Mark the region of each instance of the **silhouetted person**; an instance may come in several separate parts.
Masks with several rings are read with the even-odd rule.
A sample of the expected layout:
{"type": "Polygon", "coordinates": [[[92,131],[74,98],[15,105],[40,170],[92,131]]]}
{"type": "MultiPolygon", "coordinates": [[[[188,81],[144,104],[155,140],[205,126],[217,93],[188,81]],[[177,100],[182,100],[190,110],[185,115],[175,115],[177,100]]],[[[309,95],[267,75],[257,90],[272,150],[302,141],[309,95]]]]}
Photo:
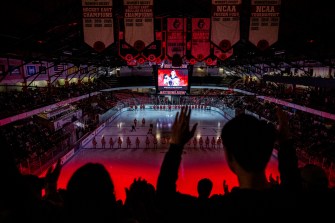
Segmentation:
{"type": "Polygon", "coordinates": [[[106,141],[104,135],[101,139],[102,148],[105,149],[106,143],[106,141]]]}
{"type": "Polygon", "coordinates": [[[221,137],[218,137],[217,142],[217,146],[219,150],[221,147],[222,141],[221,137]]]}
{"type": "Polygon", "coordinates": [[[129,137],[128,136],[126,140],[127,146],[127,148],[131,148],[131,141],[129,137]]]}
{"type": "Polygon", "coordinates": [[[132,125],[132,127],[131,132],[135,131],[136,133],[136,130],[135,125],[132,125]]]}
{"type": "Polygon", "coordinates": [[[150,140],[147,135],[145,142],[146,144],[146,149],[148,149],[149,148],[150,140]]]}
{"type": "Polygon", "coordinates": [[[198,197],[200,199],[208,199],[210,196],[213,186],[213,184],[211,180],[207,178],[202,178],[204,179],[199,180],[197,187],[198,197]]]}
{"type": "Polygon", "coordinates": [[[161,211],[163,211],[163,216],[167,222],[195,222],[197,219],[197,201],[197,197],[177,192],[176,187],[176,182],[178,178],[178,171],[180,164],[184,146],[194,135],[197,125],[196,123],[190,132],[189,125],[191,110],[185,106],[177,113],[172,129],[169,149],[165,155],[160,171],[157,183],[156,191],[158,204],[161,211]]]}
{"type": "Polygon", "coordinates": [[[158,211],[155,204],[155,189],[153,185],[149,183],[144,179],[138,178],[133,181],[129,188],[126,188],[126,197],[124,205],[126,212],[127,222],[138,222],[153,223],[160,222],[161,219],[158,218],[158,211]]]}
{"type": "Polygon", "coordinates": [[[121,138],[122,137],[118,137],[117,144],[118,142],[118,148],[121,149],[122,142],[123,142],[121,138]]]}
{"type": "Polygon", "coordinates": [[[87,163],[76,170],[70,179],[67,185],[67,189],[65,203],[66,219],[70,222],[90,221],[95,222],[116,222],[119,218],[117,208],[118,210],[115,194],[113,182],[107,170],[102,164],[96,163],[87,163]]]}
{"type": "Polygon", "coordinates": [[[154,136],[153,141],[153,142],[154,149],[158,149],[157,148],[158,141],[156,136],[154,136]]]}
{"type": "Polygon", "coordinates": [[[334,205],[333,203],[335,199],[335,193],[334,189],[330,189],[327,175],[325,171],[320,167],[316,165],[312,164],[307,164],[300,168],[300,172],[302,185],[303,194],[302,205],[303,206],[302,211],[304,213],[312,213],[317,216],[323,218],[321,219],[326,219],[331,216],[334,210],[334,205]]]}
{"type": "Polygon", "coordinates": [[[205,142],[206,148],[209,148],[210,141],[208,136],[207,135],[205,142]]]}
{"type": "Polygon", "coordinates": [[[97,145],[97,142],[95,137],[93,137],[92,144],[94,149],[96,149],[97,145]]]}
{"type": "Polygon", "coordinates": [[[199,139],[199,143],[200,149],[203,149],[203,142],[204,144],[203,139],[201,136],[199,139]]]}
{"type": "Polygon", "coordinates": [[[320,167],[316,165],[312,164],[306,164],[306,165],[300,168],[300,172],[301,176],[303,190],[309,192],[316,192],[327,191],[328,189],[328,179],[327,175],[324,170],[320,167]]]}
{"type": "Polygon", "coordinates": [[[226,123],[222,130],[221,136],[224,147],[225,157],[229,167],[236,176],[238,180],[239,185],[231,190],[230,192],[218,197],[210,203],[212,208],[200,208],[193,196],[177,192],[176,188],[176,184],[178,177],[178,171],[181,161],[184,147],[187,142],[194,134],[196,125],[189,131],[190,109],[186,107],[182,107],[180,115],[177,113],[175,122],[172,128],[171,142],[170,147],[164,158],[158,179],[157,186],[157,193],[158,203],[161,208],[168,213],[172,213],[168,217],[170,221],[179,222],[222,222],[230,217],[237,219],[243,218],[256,219],[274,216],[279,217],[289,216],[296,213],[297,201],[294,193],[288,193],[289,189],[296,193],[297,169],[297,164],[291,144],[287,141],[287,137],[283,127],[278,134],[273,124],[262,121],[252,116],[243,114],[237,116],[226,123]],[[284,182],[285,190],[280,188],[274,187],[269,183],[265,174],[265,170],[272,154],[277,135],[281,135],[280,148],[278,156],[281,160],[279,166],[280,170],[283,175],[281,181],[284,182]]]}
{"type": "Polygon", "coordinates": [[[114,141],[111,135],[109,142],[111,150],[112,148],[113,150],[114,143],[114,141]]]}
{"type": "Polygon", "coordinates": [[[216,141],[214,137],[213,137],[211,141],[212,147],[214,149],[215,149],[216,141]]]}
{"type": "Polygon", "coordinates": [[[197,145],[197,140],[195,136],[193,139],[193,144],[195,150],[197,145]]]}
{"type": "MultiPolygon", "coordinates": [[[[296,204],[297,187],[296,183],[299,177],[296,173],[297,167],[296,157],[292,145],[287,142],[288,138],[287,134],[288,128],[284,115],[279,116],[279,124],[280,128],[278,133],[273,124],[246,114],[240,114],[235,117],[226,123],[222,129],[221,136],[224,147],[225,158],[229,167],[236,176],[238,180],[238,187],[233,188],[228,194],[225,194],[224,198],[219,206],[222,205],[228,215],[238,218],[245,218],[246,216],[251,219],[257,219],[262,216],[262,217],[278,215],[279,213],[292,214],[296,214],[297,202],[296,204]],[[280,134],[279,166],[280,174],[282,174],[282,181],[285,187],[274,187],[269,183],[265,173],[267,165],[270,160],[276,139],[280,134]]],[[[220,215],[220,209],[219,207],[216,218],[220,215]]]]}
{"type": "Polygon", "coordinates": [[[136,146],[136,148],[139,149],[139,147],[140,141],[138,137],[136,137],[136,142],[135,140],[136,146]]]}

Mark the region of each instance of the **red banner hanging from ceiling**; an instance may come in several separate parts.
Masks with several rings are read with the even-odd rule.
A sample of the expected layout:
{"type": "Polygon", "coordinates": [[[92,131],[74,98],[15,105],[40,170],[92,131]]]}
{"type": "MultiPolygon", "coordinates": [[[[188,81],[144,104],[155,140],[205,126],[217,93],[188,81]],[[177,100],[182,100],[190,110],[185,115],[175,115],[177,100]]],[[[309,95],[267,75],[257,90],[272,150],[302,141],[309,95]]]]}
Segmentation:
{"type": "Polygon", "coordinates": [[[232,0],[228,1],[222,0],[212,0],[212,6],[211,29],[211,41],[217,46],[224,51],[228,51],[232,46],[240,40],[240,16],[241,0],[232,0]]]}
{"type": "Polygon", "coordinates": [[[100,53],[102,51],[114,42],[113,20],[112,7],[112,0],[82,0],[83,16],[83,24],[84,40],[86,43],[100,53]]]}
{"type": "Polygon", "coordinates": [[[249,40],[252,44],[256,45],[259,49],[264,50],[273,44],[278,40],[279,27],[280,15],[280,10],[281,0],[252,0],[251,5],[251,13],[249,33],[249,40]]]}
{"type": "Polygon", "coordinates": [[[198,61],[202,61],[207,57],[210,55],[210,18],[192,18],[192,38],[191,43],[192,41],[191,55],[195,57],[198,61]]]}
{"type": "Polygon", "coordinates": [[[186,35],[187,19],[185,18],[168,18],[167,21],[167,44],[166,48],[167,54],[169,57],[173,57],[173,55],[178,54],[182,57],[186,54],[186,35]]]}
{"type": "Polygon", "coordinates": [[[154,41],[154,29],[153,6],[153,0],[148,0],[144,1],[140,0],[124,0],[124,14],[125,36],[125,41],[139,51],[144,51],[142,50],[154,41]]]}
{"type": "Polygon", "coordinates": [[[233,55],[233,48],[231,48],[227,51],[224,51],[220,48],[216,46],[214,46],[214,54],[219,60],[223,60],[222,61],[227,59],[233,55]]]}

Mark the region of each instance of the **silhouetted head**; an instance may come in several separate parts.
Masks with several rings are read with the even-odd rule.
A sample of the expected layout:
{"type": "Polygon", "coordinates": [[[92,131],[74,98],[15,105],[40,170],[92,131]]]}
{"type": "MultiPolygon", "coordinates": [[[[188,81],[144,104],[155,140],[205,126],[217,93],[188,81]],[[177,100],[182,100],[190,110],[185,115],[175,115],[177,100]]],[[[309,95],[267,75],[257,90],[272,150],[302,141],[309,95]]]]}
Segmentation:
{"type": "Polygon", "coordinates": [[[328,179],[326,174],[324,170],[320,167],[316,165],[312,164],[306,164],[304,167],[300,168],[300,172],[302,181],[302,185],[304,190],[309,192],[324,191],[328,189],[328,179]]]}
{"type": "Polygon", "coordinates": [[[130,189],[126,188],[126,196],[125,205],[128,206],[136,206],[140,204],[147,206],[152,206],[154,202],[155,196],[155,189],[153,185],[144,180],[140,178],[138,179],[134,179],[133,183],[132,183],[129,188],[130,189]]]}
{"type": "Polygon", "coordinates": [[[245,114],[240,114],[226,123],[223,128],[221,135],[228,163],[233,172],[235,172],[230,163],[235,162],[245,171],[251,173],[259,173],[264,171],[270,159],[276,137],[276,130],[273,125],[258,119],[253,116],[245,114]]]}
{"type": "Polygon", "coordinates": [[[107,215],[109,215],[112,210],[116,205],[116,199],[114,193],[114,185],[108,171],[106,169],[102,164],[96,163],[87,163],[75,171],[75,172],[70,179],[67,186],[67,197],[65,205],[70,213],[70,215],[79,215],[83,217],[87,215],[91,216],[96,215],[101,215],[102,218],[107,215]]]}
{"type": "Polygon", "coordinates": [[[23,178],[24,180],[31,189],[35,196],[39,198],[40,199],[42,199],[42,191],[44,188],[44,178],[40,178],[37,176],[30,174],[26,175],[23,175],[23,178]]]}
{"type": "Polygon", "coordinates": [[[210,195],[212,190],[213,184],[211,180],[207,178],[202,178],[204,179],[199,180],[197,187],[198,195],[199,198],[208,198],[210,195]]]}

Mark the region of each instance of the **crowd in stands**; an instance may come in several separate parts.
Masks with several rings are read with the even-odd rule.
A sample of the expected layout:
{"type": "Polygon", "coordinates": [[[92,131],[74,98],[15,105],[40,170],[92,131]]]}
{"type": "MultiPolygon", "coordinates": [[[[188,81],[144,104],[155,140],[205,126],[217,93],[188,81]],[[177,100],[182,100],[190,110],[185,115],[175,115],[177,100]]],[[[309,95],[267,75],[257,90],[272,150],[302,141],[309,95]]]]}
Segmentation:
{"type": "MultiPolygon", "coordinates": [[[[299,160],[304,163],[314,163],[326,169],[330,172],[335,172],[334,166],[335,162],[335,154],[333,150],[335,143],[335,121],[333,120],[323,118],[323,117],[304,112],[287,107],[282,107],[289,114],[290,122],[290,126],[292,130],[292,134],[295,138],[295,146],[299,152],[299,160]]],[[[276,124],[274,113],[274,111],[278,105],[264,101],[252,96],[232,96],[223,97],[222,100],[227,105],[241,113],[250,112],[262,119],[267,120],[276,124]]]]}
{"type": "Polygon", "coordinates": [[[191,110],[185,106],[177,113],[172,129],[169,148],[162,162],[156,185],[150,184],[140,176],[133,181],[126,190],[126,198],[124,202],[116,197],[113,179],[113,175],[108,172],[105,166],[99,163],[88,163],[81,166],[72,174],[65,189],[57,190],[57,182],[62,169],[60,160],[55,167],[50,167],[45,177],[41,178],[31,175],[23,175],[18,171],[6,142],[0,135],[1,144],[3,149],[0,158],[0,172],[2,179],[0,186],[0,222],[17,222],[21,221],[34,222],[118,222],[122,223],[187,222],[217,222],[246,220],[250,221],[298,219],[302,221],[315,218],[321,221],[332,219],[334,207],[334,189],[328,186],[328,181],[323,170],[311,164],[299,168],[294,146],[295,137],[291,135],[288,114],[280,109],[276,109],[276,117],[277,127],[271,123],[247,114],[240,114],[226,123],[222,129],[221,134],[226,160],[230,169],[236,176],[238,180],[238,186],[231,188],[223,180],[222,194],[211,194],[212,185],[210,179],[201,179],[198,184],[198,196],[179,193],[177,187],[178,174],[186,143],[193,137],[198,124],[190,126],[191,110]],[[267,176],[265,170],[272,154],[275,142],[279,145],[278,159],[280,176],[277,180],[267,176]],[[45,194],[41,194],[44,188],[45,194]]]}
{"type": "Polygon", "coordinates": [[[335,89],[325,89],[314,87],[308,87],[302,88],[292,86],[294,85],[285,84],[287,85],[282,84],[266,83],[261,83],[254,81],[250,81],[242,83],[235,86],[237,88],[258,94],[272,97],[280,99],[296,104],[316,109],[322,111],[331,113],[335,113],[335,89]]]}
{"type": "MultiPolygon", "coordinates": [[[[1,127],[0,132],[8,143],[11,151],[14,155],[16,164],[20,166],[20,170],[26,172],[34,172],[50,160],[71,149],[74,145],[70,141],[71,133],[62,128],[57,131],[53,131],[40,123],[33,117],[14,122],[1,127]]],[[[86,134],[95,129],[99,124],[99,115],[103,114],[111,109],[115,109],[117,111],[122,108],[127,107],[131,104],[136,106],[151,100],[147,94],[139,93],[133,93],[128,90],[120,90],[122,91],[108,92],[102,92],[98,94],[79,101],[72,104],[74,108],[82,110],[82,117],[78,121],[82,122],[84,127],[80,126],[75,126],[75,133],[76,137],[75,142],[79,140],[86,134]]],[[[85,94],[91,92],[91,87],[86,93],[82,87],[80,94],[85,94]]],[[[72,94],[68,96],[80,96],[76,93],[75,95],[72,94]]],[[[74,86],[70,86],[72,89],[74,86]]],[[[57,115],[61,116],[62,114],[57,115]]]]}
{"type": "MultiPolygon", "coordinates": [[[[73,97],[75,97],[106,88],[107,85],[102,81],[95,81],[91,83],[71,84],[65,88],[65,86],[48,88],[29,88],[25,91],[14,91],[0,92],[0,102],[2,105],[0,109],[0,118],[4,118],[52,104],[73,97]]],[[[240,89],[249,91],[257,94],[270,96],[300,105],[313,108],[332,113],[335,113],[335,92],[330,90],[306,88],[299,90],[299,88],[294,88],[290,85],[277,84],[271,83],[261,83],[254,81],[249,81],[243,82],[239,81],[235,87],[240,89]]],[[[111,106],[115,106],[118,101],[122,101],[123,106],[128,107],[140,104],[146,104],[153,101],[147,93],[136,93],[130,90],[119,91],[118,95],[107,101],[111,106]]],[[[161,99],[156,99],[155,104],[165,104],[170,102],[160,98],[161,99]]],[[[203,93],[198,95],[206,96],[212,92],[217,93],[217,90],[210,90],[203,92],[198,90],[203,93]]],[[[171,103],[177,103],[172,101],[171,103]]]]}
{"type": "Polygon", "coordinates": [[[33,119],[29,119],[24,121],[18,122],[12,125],[5,126],[0,129],[0,134],[5,138],[9,145],[11,151],[14,155],[18,163],[21,162],[29,157],[33,157],[40,156],[52,147],[56,146],[52,141],[52,137],[48,136],[52,136],[51,131],[44,127],[33,121],[33,119]]]}
{"type": "MultiPolygon", "coordinates": [[[[214,89],[195,89],[191,91],[191,95],[186,96],[174,97],[170,100],[162,96],[136,92],[129,90],[107,91],[100,94],[75,103],[74,105],[83,110],[83,122],[86,124],[87,128],[76,127],[76,138],[78,139],[88,132],[94,129],[99,123],[99,116],[112,108],[119,109],[126,107],[131,107],[140,106],[144,104],[167,105],[172,104],[181,105],[197,105],[217,107],[221,109],[229,107],[235,110],[244,112],[246,110],[258,115],[263,118],[271,121],[275,120],[273,114],[276,104],[268,103],[254,97],[234,94],[232,91],[225,91],[214,89]]],[[[295,146],[301,151],[301,160],[306,160],[307,164],[311,158],[323,166],[330,167],[335,159],[335,155],[332,150],[335,140],[334,135],[334,122],[330,120],[326,120],[321,117],[296,110],[288,108],[283,108],[294,116],[290,115],[293,133],[297,139],[295,146]]],[[[39,125],[32,120],[27,119],[20,124],[14,123],[0,130],[6,136],[7,140],[13,144],[18,162],[31,157],[38,157],[56,146],[54,138],[58,139],[63,137],[56,137],[45,128],[41,127],[32,128],[29,124],[39,125]],[[40,129],[37,131],[29,131],[32,129],[40,129]],[[16,141],[15,137],[19,138],[16,141]]],[[[81,94],[85,94],[92,91],[99,84],[81,85],[83,86],[70,85],[68,89],[54,90],[56,92],[61,92],[64,97],[66,92],[69,92],[67,96],[77,96],[81,94]]],[[[69,143],[62,143],[60,147],[67,147],[64,145],[69,143]]],[[[274,92],[270,90],[269,94],[274,92]]]]}
{"type": "MultiPolygon", "coordinates": [[[[3,136],[15,158],[15,161],[18,166],[21,164],[21,168],[30,168],[29,172],[32,172],[62,152],[65,152],[75,145],[71,143],[70,138],[72,133],[63,128],[56,131],[41,123],[39,121],[36,117],[31,117],[26,119],[25,119],[8,124],[0,128],[0,135],[3,136]],[[36,162],[39,165],[35,165],[36,162]]],[[[76,126],[75,129],[75,139],[72,141],[76,142],[86,134],[96,128],[99,123],[98,115],[105,112],[114,106],[114,104],[106,104],[106,97],[102,93],[101,95],[97,95],[84,99],[73,104],[73,107],[82,110],[82,117],[78,121],[82,122],[84,127],[76,126]]],[[[49,119],[50,123],[55,120],[49,119]]]]}
{"type": "Polygon", "coordinates": [[[30,88],[24,91],[10,91],[0,92],[0,101],[1,105],[0,110],[0,119],[1,119],[32,110],[59,102],[73,97],[77,97],[86,94],[98,91],[102,88],[100,82],[94,81],[96,82],[77,84],[71,84],[68,86],[54,87],[50,88],[46,87],[30,88]]]}
{"type": "MultiPolygon", "coordinates": [[[[222,194],[209,197],[204,195],[198,197],[177,193],[176,188],[179,166],[187,139],[192,138],[193,130],[188,128],[189,112],[184,107],[175,122],[169,148],[163,161],[157,185],[151,185],[144,179],[136,179],[127,189],[127,197],[124,203],[115,197],[112,178],[102,164],[91,163],[81,167],[73,174],[65,190],[56,191],[57,180],[62,167],[59,163],[54,170],[50,170],[45,178],[41,179],[31,176],[22,176],[16,164],[30,157],[39,157],[47,153],[53,148],[66,147],[66,132],[62,131],[55,133],[39,125],[32,118],[1,127],[0,133],[3,150],[0,162],[4,183],[0,185],[0,222],[14,222],[24,217],[26,221],[71,222],[75,221],[114,222],[210,222],[224,221],[232,216],[235,220],[245,217],[276,216],[287,218],[291,214],[303,218],[307,214],[322,218],[331,214],[334,193],[329,180],[329,169],[335,168],[335,154],[333,150],[335,143],[335,125],[334,121],[286,107],[282,108],[288,116],[276,114],[277,105],[266,102],[253,96],[244,96],[221,90],[205,89],[198,91],[192,95],[180,97],[178,101],[170,101],[162,97],[132,92],[128,90],[112,93],[103,93],[78,102],[74,105],[83,110],[83,117],[89,128],[80,129],[77,138],[92,130],[99,124],[97,116],[114,107],[120,108],[152,102],[156,104],[178,104],[189,105],[200,104],[222,108],[229,107],[235,110],[237,115],[222,131],[222,138],[230,168],[236,174],[239,181],[239,187],[228,190],[228,186],[224,185],[222,194]],[[277,148],[280,174],[280,180],[266,179],[264,175],[264,166],[267,162],[273,145],[277,148]],[[251,116],[256,116],[266,121],[258,121],[251,116]],[[244,142],[252,151],[245,151],[244,142]],[[40,195],[42,188],[46,190],[45,196],[40,195]],[[286,128],[276,130],[274,126],[286,128]],[[239,115],[249,112],[253,115],[239,115]],[[264,150],[256,150],[264,147],[264,150]]],[[[23,105],[21,109],[30,110],[24,105],[38,93],[34,92],[25,97],[18,92],[15,97],[24,97],[8,103],[3,93],[2,99],[6,101],[5,106],[9,109],[7,114],[21,101],[23,105]]],[[[82,92],[74,91],[76,96],[87,93],[84,89],[82,92]]],[[[45,103],[43,94],[36,101],[45,103]]],[[[63,90],[64,99],[74,95],[70,92],[66,97],[63,90]]],[[[205,187],[210,191],[210,183],[207,182],[205,187]]],[[[87,92],[92,92],[93,88],[89,87],[87,92]]],[[[281,96],[269,90],[269,93],[281,96]]],[[[265,94],[266,89],[259,93],[265,94]]]]}

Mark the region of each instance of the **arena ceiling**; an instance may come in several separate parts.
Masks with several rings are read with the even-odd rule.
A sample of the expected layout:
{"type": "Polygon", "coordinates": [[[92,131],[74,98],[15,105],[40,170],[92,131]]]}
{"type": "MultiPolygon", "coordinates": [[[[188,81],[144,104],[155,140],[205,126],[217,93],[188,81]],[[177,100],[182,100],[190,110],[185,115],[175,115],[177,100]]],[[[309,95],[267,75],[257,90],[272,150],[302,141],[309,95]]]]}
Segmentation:
{"type": "MultiPolygon", "coordinates": [[[[39,60],[67,62],[77,64],[94,64],[98,66],[119,66],[125,63],[118,55],[117,44],[113,44],[101,53],[97,53],[83,41],[81,0],[18,0],[14,1],[0,1],[0,56],[9,57],[15,57],[29,61],[39,60]]],[[[231,67],[239,65],[257,63],[264,61],[283,61],[288,63],[298,60],[316,60],[333,66],[335,47],[334,39],[335,33],[335,15],[331,6],[331,1],[325,0],[318,1],[304,0],[282,0],[280,28],[279,33],[279,41],[266,51],[260,51],[247,41],[248,21],[241,19],[241,39],[234,47],[234,55],[222,63],[222,65],[231,67]]],[[[209,17],[211,0],[171,0],[167,1],[155,0],[155,7],[154,12],[156,17],[209,17]]],[[[121,16],[122,0],[114,0],[115,17],[121,16]]],[[[249,5],[251,0],[243,0],[243,4],[249,5]]]]}

